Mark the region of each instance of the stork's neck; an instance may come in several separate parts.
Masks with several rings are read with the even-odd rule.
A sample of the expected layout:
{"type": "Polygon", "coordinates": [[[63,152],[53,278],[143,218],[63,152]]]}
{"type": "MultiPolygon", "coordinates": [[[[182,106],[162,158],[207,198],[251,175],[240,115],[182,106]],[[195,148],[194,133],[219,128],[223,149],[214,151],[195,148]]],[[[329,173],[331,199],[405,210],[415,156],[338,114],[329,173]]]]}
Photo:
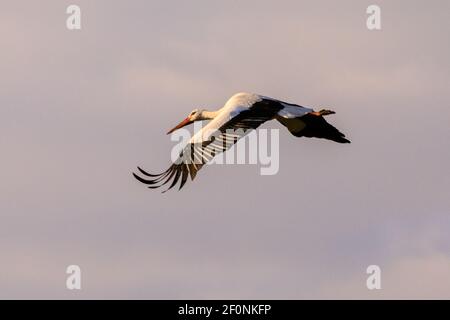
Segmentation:
{"type": "Polygon", "coordinates": [[[210,120],[215,118],[219,112],[220,111],[211,111],[203,110],[201,114],[201,118],[204,120],[210,120]]]}

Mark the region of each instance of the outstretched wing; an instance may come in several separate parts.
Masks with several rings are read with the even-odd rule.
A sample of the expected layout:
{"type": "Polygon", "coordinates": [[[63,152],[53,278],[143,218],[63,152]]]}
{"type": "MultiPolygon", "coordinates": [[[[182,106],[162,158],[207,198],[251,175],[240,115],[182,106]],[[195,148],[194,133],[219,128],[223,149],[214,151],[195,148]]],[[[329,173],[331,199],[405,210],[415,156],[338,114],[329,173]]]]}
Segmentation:
{"type": "Polygon", "coordinates": [[[240,108],[236,106],[227,110],[227,114],[222,115],[220,118],[212,120],[208,125],[204,127],[201,131],[210,130],[207,134],[200,132],[198,136],[206,138],[198,139],[192,139],[181,152],[177,160],[165,171],[159,174],[151,174],[138,167],[139,172],[146,177],[142,177],[135,173],[132,173],[136,179],[145,184],[150,188],[158,188],[170,183],[169,187],[163,192],[170,190],[181,180],[179,190],[184,186],[189,175],[193,181],[199,170],[216,155],[225,151],[232,147],[238,140],[263,123],[274,118],[283,107],[280,103],[265,99],[261,99],[247,108],[240,108]]]}

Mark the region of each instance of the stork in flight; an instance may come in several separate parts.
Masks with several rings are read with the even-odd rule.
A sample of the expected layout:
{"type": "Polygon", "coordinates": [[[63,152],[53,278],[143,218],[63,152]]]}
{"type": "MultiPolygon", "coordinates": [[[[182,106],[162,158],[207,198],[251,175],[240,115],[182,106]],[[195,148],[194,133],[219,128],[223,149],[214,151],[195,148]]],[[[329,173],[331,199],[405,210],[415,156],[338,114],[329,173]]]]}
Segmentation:
{"type": "Polygon", "coordinates": [[[298,105],[255,94],[245,93],[239,93],[232,96],[223,107],[216,111],[211,111],[195,109],[181,122],[166,134],[169,134],[196,121],[212,120],[194,135],[180,153],[178,158],[165,172],[158,174],[151,174],[138,167],[141,176],[133,173],[134,178],[151,188],[158,188],[170,183],[169,187],[164,192],[171,190],[181,178],[180,189],[184,186],[189,175],[193,181],[199,170],[217,154],[227,150],[250,131],[257,128],[266,121],[276,119],[290,131],[295,137],[311,137],[327,139],[340,143],[350,143],[341,132],[327,122],[323,117],[336,112],[323,109],[318,111],[298,105]]]}

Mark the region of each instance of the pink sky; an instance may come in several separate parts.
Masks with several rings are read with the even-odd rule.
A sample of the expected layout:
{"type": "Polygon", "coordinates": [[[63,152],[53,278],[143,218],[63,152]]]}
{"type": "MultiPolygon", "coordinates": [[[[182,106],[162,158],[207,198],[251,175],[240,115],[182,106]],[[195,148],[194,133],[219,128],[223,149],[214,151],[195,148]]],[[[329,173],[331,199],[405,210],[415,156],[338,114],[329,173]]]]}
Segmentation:
{"type": "MultiPolygon", "coordinates": [[[[449,1],[376,1],[382,10],[382,31],[367,31],[365,10],[373,1],[220,1],[86,1],[75,1],[82,9],[82,31],[68,31],[65,26],[65,8],[74,1],[17,1],[2,2],[0,14],[0,219],[0,298],[269,298],[450,298],[450,177],[448,166],[450,162],[449,29],[449,1]],[[249,91],[312,107],[328,106],[338,113],[328,119],[349,136],[353,144],[344,146],[325,141],[293,138],[285,129],[280,131],[280,172],[274,176],[259,176],[259,166],[208,166],[180,192],[163,194],[145,189],[130,176],[137,164],[156,172],[167,168],[173,143],[165,133],[196,107],[218,109],[234,92],[249,91]],[[83,288],[79,293],[65,289],[65,268],[71,264],[81,265],[83,288]],[[382,267],[382,291],[367,291],[365,268],[372,263],[382,267]]],[[[275,122],[263,127],[282,128],[275,122]]]]}

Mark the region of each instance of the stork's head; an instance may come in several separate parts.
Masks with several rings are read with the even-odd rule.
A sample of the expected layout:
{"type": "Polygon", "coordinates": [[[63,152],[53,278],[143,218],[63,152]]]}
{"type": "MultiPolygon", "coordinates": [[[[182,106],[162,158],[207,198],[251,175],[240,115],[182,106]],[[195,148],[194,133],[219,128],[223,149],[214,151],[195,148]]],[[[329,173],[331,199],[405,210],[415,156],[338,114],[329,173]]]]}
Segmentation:
{"type": "Polygon", "coordinates": [[[196,121],[203,120],[202,114],[203,110],[195,109],[191,111],[187,117],[176,126],[172,129],[167,132],[167,134],[170,134],[176,130],[188,125],[196,121]]]}

